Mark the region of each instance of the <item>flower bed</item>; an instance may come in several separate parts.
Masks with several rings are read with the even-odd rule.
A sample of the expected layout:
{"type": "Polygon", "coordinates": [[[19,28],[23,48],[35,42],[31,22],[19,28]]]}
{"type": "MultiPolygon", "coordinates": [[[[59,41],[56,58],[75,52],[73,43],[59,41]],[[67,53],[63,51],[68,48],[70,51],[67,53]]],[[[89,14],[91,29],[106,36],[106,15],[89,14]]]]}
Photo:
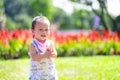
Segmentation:
{"type": "MultiPolygon", "coordinates": [[[[50,37],[55,43],[56,48],[58,53],[58,56],[72,56],[89,55],[109,55],[120,54],[120,38],[116,32],[112,33],[104,29],[102,34],[98,34],[100,33],[94,30],[92,30],[84,34],[84,31],[77,32],[71,33],[72,32],[63,33],[55,31],[52,31],[50,35],[50,37]]],[[[13,31],[3,30],[1,31],[0,32],[0,57],[3,58],[7,59],[10,58],[16,58],[27,55],[28,49],[29,48],[30,42],[32,39],[32,35],[30,31],[28,30],[15,30],[13,31]]]]}
{"type": "Polygon", "coordinates": [[[29,45],[32,38],[32,35],[30,31],[28,30],[15,30],[13,31],[4,30],[0,31],[0,57],[5,59],[12,58],[17,58],[23,55],[26,55],[28,51],[29,45]]]}
{"type": "Polygon", "coordinates": [[[52,38],[56,44],[56,48],[59,56],[73,56],[88,55],[109,55],[120,54],[120,35],[119,37],[117,32],[111,33],[109,31],[105,30],[104,29],[101,35],[98,31],[94,30],[92,30],[86,33],[84,31],[80,31],[75,33],[71,32],[70,34],[70,32],[66,33],[52,32],[52,38]]]}

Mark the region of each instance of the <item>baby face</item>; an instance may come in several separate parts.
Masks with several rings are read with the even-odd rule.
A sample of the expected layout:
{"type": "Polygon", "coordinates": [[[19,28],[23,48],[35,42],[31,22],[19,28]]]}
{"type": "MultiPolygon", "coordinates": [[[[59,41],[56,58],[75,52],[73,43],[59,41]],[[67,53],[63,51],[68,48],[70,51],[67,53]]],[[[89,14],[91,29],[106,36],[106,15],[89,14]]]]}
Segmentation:
{"type": "Polygon", "coordinates": [[[47,38],[49,34],[49,26],[46,24],[42,24],[38,22],[35,24],[35,28],[32,30],[34,37],[35,38],[41,42],[44,42],[47,38]]]}

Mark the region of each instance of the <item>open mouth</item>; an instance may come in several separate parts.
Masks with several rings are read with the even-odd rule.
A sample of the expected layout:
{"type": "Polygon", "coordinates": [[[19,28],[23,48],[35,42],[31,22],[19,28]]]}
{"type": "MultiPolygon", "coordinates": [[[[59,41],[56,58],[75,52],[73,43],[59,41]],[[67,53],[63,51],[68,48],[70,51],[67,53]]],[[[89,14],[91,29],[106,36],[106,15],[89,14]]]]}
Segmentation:
{"type": "Polygon", "coordinates": [[[41,37],[46,37],[46,35],[41,35],[41,37]]]}

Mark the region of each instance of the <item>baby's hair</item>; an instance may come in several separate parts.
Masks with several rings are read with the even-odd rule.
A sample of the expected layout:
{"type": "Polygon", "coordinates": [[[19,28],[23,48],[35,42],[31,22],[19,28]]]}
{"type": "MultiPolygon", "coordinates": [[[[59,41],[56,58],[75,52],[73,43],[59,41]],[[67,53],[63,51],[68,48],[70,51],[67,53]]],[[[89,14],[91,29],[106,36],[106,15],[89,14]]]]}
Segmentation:
{"type": "Polygon", "coordinates": [[[42,24],[47,24],[45,25],[50,26],[50,23],[47,17],[43,16],[37,16],[33,18],[32,23],[32,29],[36,28],[35,27],[35,25],[38,21],[39,22],[42,24]]]}

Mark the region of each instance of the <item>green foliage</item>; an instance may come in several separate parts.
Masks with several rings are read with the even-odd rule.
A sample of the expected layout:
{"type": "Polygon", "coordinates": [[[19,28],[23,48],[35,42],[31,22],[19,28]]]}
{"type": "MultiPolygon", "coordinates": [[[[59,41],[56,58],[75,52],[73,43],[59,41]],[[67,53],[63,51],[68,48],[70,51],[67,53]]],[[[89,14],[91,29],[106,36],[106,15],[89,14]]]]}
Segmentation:
{"type": "MultiPolygon", "coordinates": [[[[101,22],[100,28],[102,25],[104,29],[105,28],[106,28],[112,31],[118,31],[116,32],[120,33],[120,26],[119,28],[120,23],[118,26],[116,19],[118,19],[114,17],[116,16],[114,16],[108,12],[108,7],[110,6],[107,6],[107,3],[110,1],[104,0],[95,0],[97,1],[91,0],[68,0],[74,3],[78,3],[80,6],[81,4],[87,7],[90,7],[93,13],[99,16],[101,20],[100,22],[101,22]],[[93,4],[97,2],[99,6],[99,8],[97,11],[93,6],[93,4]]],[[[117,17],[119,17],[118,15],[117,17]]]]}
{"type": "Polygon", "coordinates": [[[86,10],[77,10],[75,9],[71,16],[72,23],[74,27],[74,28],[81,29],[91,29],[93,25],[93,21],[94,15],[90,12],[86,10]]]}
{"type": "Polygon", "coordinates": [[[23,40],[18,39],[20,40],[12,39],[9,43],[8,45],[3,45],[1,41],[0,42],[0,57],[4,59],[9,59],[22,57],[27,55],[29,45],[24,44],[23,40]]]}
{"type": "Polygon", "coordinates": [[[10,53],[15,54],[19,53],[20,49],[22,48],[23,42],[24,41],[20,40],[13,39],[9,42],[10,48],[10,53]]]}
{"type": "Polygon", "coordinates": [[[120,48],[120,44],[119,42],[115,43],[117,42],[114,42],[114,40],[108,40],[110,41],[106,40],[103,41],[97,40],[93,42],[89,40],[87,40],[83,38],[84,39],[80,39],[78,42],[74,41],[71,40],[69,43],[60,44],[58,45],[57,43],[56,48],[56,49],[58,53],[58,56],[83,56],[81,55],[85,56],[98,55],[107,55],[120,54],[120,50],[119,46],[120,48]],[[70,46],[67,46],[68,45],[70,46]]]}
{"type": "MultiPolygon", "coordinates": [[[[33,17],[40,15],[44,15],[52,22],[50,23],[59,22],[59,25],[57,26],[61,26],[58,28],[62,30],[67,29],[88,29],[86,30],[93,28],[94,13],[93,15],[93,13],[94,11],[99,15],[104,16],[102,20],[101,18],[101,22],[103,21],[109,29],[110,30],[118,29],[119,30],[120,30],[118,26],[117,29],[113,22],[113,20],[116,18],[114,17],[113,17],[110,18],[106,12],[102,15],[102,10],[95,10],[92,12],[92,11],[83,10],[79,10],[75,9],[71,15],[66,14],[62,9],[56,8],[53,7],[52,0],[0,0],[1,1],[0,5],[0,9],[2,10],[3,4],[5,8],[5,13],[7,17],[6,18],[7,22],[6,23],[6,27],[10,30],[14,30],[12,29],[18,28],[29,29],[31,26],[31,21],[33,17]],[[8,25],[12,25],[12,28],[11,26],[9,27],[8,25]],[[114,19],[112,20],[110,19],[112,18],[114,19]],[[10,20],[7,20],[8,19],[10,20]]],[[[91,6],[92,5],[92,1],[74,0],[68,0],[70,1],[80,3],[82,3],[87,6],[91,6]]],[[[99,23],[104,26],[104,25],[103,23],[99,23]]],[[[119,26],[119,22],[117,25],[119,26]]],[[[105,8],[104,4],[103,7],[105,8]]],[[[1,14],[1,12],[0,11],[0,16],[1,14]]]]}
{"type": "Polygon", "coordinates": [[[29,7],[29,0],[4,0],[4,4],[5,10],[6,15],[10,17],[12,20],[16,21],[15,16],[19,15],[19,13],[24,13],[22,12],[26,11],[27,7],[29,7]]]}
{"type": "Polygon", "coordinates": [[[26,14],[22,14],[24,13],[18,15],[14,18],[18,20],[16,20],[18,23],[17,28],[22,29],[20,28],[25,29],[30,29],[31,28],[31,24],[32,18],[26,14]]]}
{"type": "Polygon", "coordinates": [[[33,17],[41,15],[45,15],[51,22],[52,23],[58,22],[60,24],[57,26],[61,26],[58,28],[62,30],[67,29],[76,29],[74,28],[81,29],[90,29],[93,25],[93,15],[91,13],[84,10],[75,10],[72,15],[67,15],[62,9],[58,8],[54,8],[51,0],[14,0],[16,1],[12,0],[4,0],[5,13],[7,17],[6,18],[7,22],[6,23],[6,27],[10,30],[12,30],[16,28],[29,29],[31,26],[31,22],[33,17]],[[92,17],[89,17],[90,16],[92,17]]]}
{"type": "Polygon", "coordinates": [[[0,0],[0,17],[2,14],[3,2],[5,0],[0,0]]]}
{"type": "Polygon", "coordinates": [[[120,54],[120,42],[115,42],[116,54],[120,54]]]}
{"type": "Polygon", "coordinates": [[[59,8],[55,8],[54,10],[52,22],[54,23],[58,22],[56,23],[59,23],[58,27],[59,25],[59,30],[72,29],[73,28],[71,24],[71,21],[70,16],[67,15],[64,10],[63,10],[59,8]]]}
{"type": "Polygon", "coordinates": [[[68,0],[74,2],[78,2],[78,3],[82,1],[80,0],[68,0]]]}
{"type": "Polygon", "coordinates": [[[5,18],[10,20],[7,20],[6,24],[8,28],[8,25],[10,25],[10,21],[12,25],[18,25],[13,27],[10,26],[8,29],[11,30],[13,30],[14,27],[14,29],[16,28],[20,28],[27,29],[25,28],[29,29],[31,26],[31,22],[33,17],[41,15],[45,15],[46,16],[51,20],[52,20],[52,15],[54,11],[53,11],[54,9],[52,3],[52,1],[50,0],[4,0],[5,14],[8,16],[5,18]]]}
{"type": "Polygon", "coordinates": [[[117,15],[115,22],[116,20],[117,28],[118,32],[120,33],[120,15],[118,17],[117,15]]]}
{"type": "Polygon", "coordinates": [[[5,27],[9,30],[13,30],[18,27],[18,23],[17,25],[12,19],[11,21],[11,18],[7,16],[6,22],[6,26],[5,27]]]}
{"type": "Polygon", "coordinates": [[[51,20],[52,18],[52,13],[54,9],[52,3],[52,1],[50,0],[31,0],[30,3],[30,7],[29,5],[28,11],[29,13],[28,14],[33,17],[37,15],[43,15],[47,17],[49,17],[47,18],[51,20]]]}
{"type": "Polygon", "coordinates": [[[56,49],[58,53],[59,50],[59,54],[57,55],[61,56],[65,56],[65,53],[66,55],[68,48],[66,47],[68,46],[64,44],[62,45],[56,45],[56,49]]]}
{"type": "Polygon", "coordinates": [[[64,16],[60,23],[61,23],[60,26],[60,28],[58,29],[63,30],[74,29],[74,28],[71,24],[71,20],[69,16],[64,16]]]}

